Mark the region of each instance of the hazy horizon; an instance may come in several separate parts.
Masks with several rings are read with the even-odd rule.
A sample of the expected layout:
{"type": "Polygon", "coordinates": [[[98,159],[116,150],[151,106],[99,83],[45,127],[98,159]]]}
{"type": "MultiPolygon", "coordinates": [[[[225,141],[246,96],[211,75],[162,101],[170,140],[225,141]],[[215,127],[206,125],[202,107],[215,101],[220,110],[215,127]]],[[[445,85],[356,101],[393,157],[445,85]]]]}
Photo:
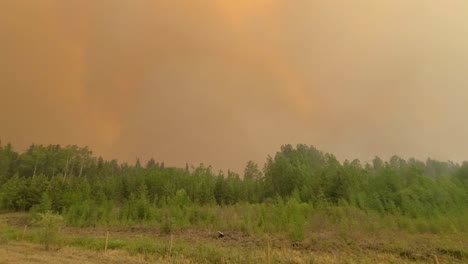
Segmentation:
{"type": "Polygon", "coordinates": [[[395,154],[405,158],[451,160],[458,162],[468,159],[468,124],[463,118],[468,115],[468,77],[468,1],[383,1],[357,0],[349,1],[199,0],[195,1],[61,0],[5,0],[0,3],[0,139],[22,151],[32,143],[89,146],[97,155],[129,162],[154,158],[171,166],[204,163],[223,170],[232,169],[240,173],[248,159],[263,163],[268,154],[272,155],[284,144],[306,144],[336,155],[340,160],[358,158],[365,163],[377,155],[385,159],[395,154]]]}

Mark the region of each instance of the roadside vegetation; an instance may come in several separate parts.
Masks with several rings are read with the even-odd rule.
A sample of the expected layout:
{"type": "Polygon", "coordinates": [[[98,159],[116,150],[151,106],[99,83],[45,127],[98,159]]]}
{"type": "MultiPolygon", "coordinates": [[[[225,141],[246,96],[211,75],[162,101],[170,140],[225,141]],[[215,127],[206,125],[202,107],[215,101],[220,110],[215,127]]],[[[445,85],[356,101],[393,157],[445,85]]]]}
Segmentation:
{"type": "Polygon", "coordinates": [[[468,163],[460,164],[429,159],[425,162],[414,159],[406,160],[394,155],[388,162],[377,157],[365,164],[357,160],[340,162],[332,155],[305,145],[285,145],[272,157],[268,157],[262,170],[252,161],[248,161],[242,176],[232,171],[215,173],[210,166],[200,165],[196,167],[173,168],[151,159],[143,166],[138,159],[133,165],[93,156],[89,149],[76,146],[32,145],[26,152],[18,153],[9,145],[0,146],[0,208],[4,213],[28,212],[24,225],[34,224],[27,236],[21,235],[22,225],[11,225],[6,221],[0,235],[0,241],[25,241],[41,243],[47,248],[55,246],[70,246],[99,251],[103,249],[102,230],[120,230],[124,228],[142,230],[142,237],[112,235],[108,246],[110,250],[123,250],[132,255],[141,254],[152,260],[168,256],[168,238],[174,236],[176,243],[170,250],[170,256],[188,256],[196,262],[215,263],[240,263],[264,261],[264,254],[259,257],[256,251],[265,252],[265,245],[271,243],[273,260],[282,263],[297,263],[322,255],[330,254],[361,257],[376,254],[376,258],[386,255],[407,261],[427,261],[437,254],[454,262],[468,261],[468,211],[468,163]],[[281,250],[287,250],[289,255],[298,254],[296,262],[281,258],[281,250]],[[199,249],[189,246],[199,240],[204,242],[199,249]],[[223,240],[216,237],[217,229],[227,235],[223,240]],[[196,241],[190,241],[184,234],[195,234],[196,241]],[[232,247],[219,242],[236,240],[232,247]],[[76,230],[90,230],[91,236],[87,236],[76,230]],[[253,247],[248,250],[242,246],[243,242],[253,247]]]}

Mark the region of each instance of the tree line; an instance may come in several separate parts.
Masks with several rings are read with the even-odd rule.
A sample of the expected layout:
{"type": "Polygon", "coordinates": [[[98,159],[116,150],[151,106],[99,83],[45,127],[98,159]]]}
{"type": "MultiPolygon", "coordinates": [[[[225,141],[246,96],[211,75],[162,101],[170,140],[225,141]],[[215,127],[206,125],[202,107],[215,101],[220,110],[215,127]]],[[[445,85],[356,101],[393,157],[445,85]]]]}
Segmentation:
{"type": "Polygon", "coordinates": [[[468,162],[460,164],[448,161],[405,159],[393,155],[387,162],[376,156],[371,162],[363,163],[357,159],[341,162],[332,154],[322,152],[314,147],[302,144],[296,146],[285,145],[273,156],[268,156],[262,169],[253,161],[248,161],[242,175],[232,171],[214,172],[211,166],[200,165],[195,167],[173,168],[151,159],[143,166],[138,159],[134,165],[96,157],[88,147],[32,144],[26,151],[21,153],[14,150],[11,144],[0,145],[0,209],[4,211],[37,210],[41,208],[62,213],[77,212],[84,215],[90,207],[101,208],[102,214],[117,208],[122,216],[145,220],[149,208],[162,208],[168,205],[194,204],[198,206],[211,205],[223,206],[247,203],[252,204],[269,204],[293,198],[302,203],[307,203],[314,207],[344,205],[382,214],[398,214],[416,217],[459,211],[468,208],[468,162]]]}

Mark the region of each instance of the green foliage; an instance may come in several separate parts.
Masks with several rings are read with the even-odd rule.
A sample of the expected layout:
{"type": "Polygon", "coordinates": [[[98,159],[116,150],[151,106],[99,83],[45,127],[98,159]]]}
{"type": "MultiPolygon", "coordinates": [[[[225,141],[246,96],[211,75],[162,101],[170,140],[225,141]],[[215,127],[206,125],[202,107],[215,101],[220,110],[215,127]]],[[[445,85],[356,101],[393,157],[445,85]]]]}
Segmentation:
{"type": "Polygon", "coordinates": [[[35,220],[35,225],[41,229],[39,234],[40,238],[40,242],[44,245],[46,250],[49,250],[50,246],[56,244],[59,240],[59,233],[63,225],[64,221],[63,217],[59,215],[52,213],[49,211],[45,213],[39,213],[36,222],[35,220]]]}
{"type": "Polygon", "coordinates": [[[288,214],[288,220],[287,229],[289,232],[289,236],[290,240],[295,241],[301,241],[304,239],[304,235],[307,213],[307,207],[303,207],[300,203],[298,197],[298,193],[296,190],[296,195],[291,196],[288,200],[286,204],[286,210],[288,214]]]}
{"type": "Polygon", "coordinates": [[[21,237],[21,233],[19,229],[11,227],[2,219],[2,221],[0,221],[0,245],[5,242],[12,240],[18,241],[21,237]]]}
{"type": "Polygon", "coordinates": [[[96,237],[86,236],[78,236],[70,239],[67,244],[74,247],[78,247],[97,251],[101,251],[104,250],[105,244],[105,243],[104,239],[100,239],[96,237]]]}
{"type": "MultiPolygon", "coordinates": [[[[105,237],[87,236],[73,236],[66,241],[65,240],[66,244],[70,246],[83,248],[92,250],[97,251],[103,251],[105,247],[105,237]]],[[[108,241],[108,246],[106,247],[110,250],[115,249],[121,249],[125,248],[129,243],[123,239],[110,237],[108,241]]]]}
{"type": "Polygon", "coordinates": [[[167,246],[159,243],[157,243],[153,240],[148,238],[142,238],[134,240],[132,243],[130,243],[127,249],[128,252],[132,255],[141,254],[146,255],[150,255],[154,254],[163,255],[167,254],[168,250],[167,246]]]}
{"type": "Polygon", "coordinates": [[[201,227],[239,230],[246,233],[280,232],[288,235],[291,240],[303,241],[305,231],[309,226],[321,225],[319,219],[329,220],[345,234],[358,227],[353,218],[358,218],[371,229],[378,226],[372,222],[365,221],[363,215],[370,215],[372,219],[382,218],[395,228],[416,232],[446,233],[467,231],[466,218],[463,214],[468,208],[468,162],[461,165],[429,159],[425,162],[412,159],[405,160],[395,155],[386,162],[377,157],[365,165],[357,159],[340,163],[334,155],[322,152],[311,146],[301,144],[296,146],[285,145],[272,157],[268,157],[263,172],[252,160],[247,163],[243,177],[232,171],[213,173],[211,167],[201,164],[197,167],[173,168],[151,159],[144,167],[138,160],[134,165],[120,164],[115,160],[106,161],[101,157],[93,157],[90,150],[76,146],[43,145],[33,145],[23,153],[14,152],[11,145],[0,146],[0,210],[9,211],[31,210],[36,215],[52,211],[60,213],[68,225],[81,226],[136,224],[158,226],[165,233],[194,226],[201,227]]]}
{"type": "Polygon", "coordinates": [[[39,214],[43,214],[48,212],[51,211],[52,207],[52,202],[47,192],[44,192],[41,197],[40,203],[33,206],[32,207],[30,211],[31,213],[31,217],[33,220],[37,220],[42,216],[39,214]]]}
{"type": "Polygon", "coordinates": [[[52,202],[47,192],[43,192],[42,197],[41,195],[41,200],[37,207],[38,212],[41,213],[45,213],[51,210],[52,208],[52,202]]]}

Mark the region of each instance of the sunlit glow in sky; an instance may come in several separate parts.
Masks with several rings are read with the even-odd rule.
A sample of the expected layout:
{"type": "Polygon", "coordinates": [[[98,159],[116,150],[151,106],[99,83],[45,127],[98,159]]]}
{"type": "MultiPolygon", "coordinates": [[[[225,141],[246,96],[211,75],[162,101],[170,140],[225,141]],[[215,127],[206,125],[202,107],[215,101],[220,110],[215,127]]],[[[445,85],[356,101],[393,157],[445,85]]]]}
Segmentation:
{"type": "Polygon", "coordinates": [[[22,151],[31,143],[89,145],[98,155],[130,162],[138,158],[145,160],[152,157],[169,165],[181,166],[203,162],[217,168],[241,171],[247,160],[262,162],[283,144],[306,143],[335,154],[341,159],[359,158],[365,162],[377,155],[386,158],[394,154],[409,157],[462,161],[468,158],[468,109],[465,104],[468,100],[468,1],[416,0],[353,1],[218,0],[176,1],[80,0],[6,0],[0,2],[0,138],[4,142],[10,141],[22,151]]]}

